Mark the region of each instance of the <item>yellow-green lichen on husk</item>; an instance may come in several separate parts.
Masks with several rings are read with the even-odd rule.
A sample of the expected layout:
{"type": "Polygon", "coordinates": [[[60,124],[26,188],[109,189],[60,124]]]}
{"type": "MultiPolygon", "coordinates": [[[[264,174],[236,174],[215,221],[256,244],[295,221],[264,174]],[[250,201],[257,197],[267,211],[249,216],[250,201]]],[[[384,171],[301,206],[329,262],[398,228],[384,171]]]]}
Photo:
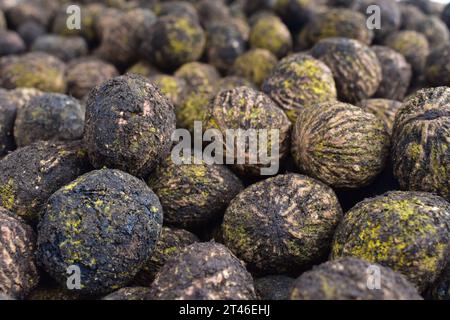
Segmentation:
{"type": "Polygon", "coordinates": [[[335,259],[348,256],[353,256],[389,267],[403,274],[423,292],[438,276],[444,267],[446,262],[449,246],[449,228],[448,213],[450,209],[450,204],[440,197],[431,194],[416,192],[391,192],[384,195],[363,201],[348,212],[338,228],[334,240],[331,257],[335,259]]]}

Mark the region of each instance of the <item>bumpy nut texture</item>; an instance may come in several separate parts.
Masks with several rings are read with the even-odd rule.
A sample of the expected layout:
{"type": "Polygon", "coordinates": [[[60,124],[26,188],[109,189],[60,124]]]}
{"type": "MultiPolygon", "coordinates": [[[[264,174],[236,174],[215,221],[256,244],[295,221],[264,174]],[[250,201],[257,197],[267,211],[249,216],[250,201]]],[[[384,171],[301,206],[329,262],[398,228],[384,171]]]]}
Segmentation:
{"type": "Polygon", "coordinates": [[[84,131],[85,111],[85,107],[81,105],[79,101],[67,95],[55,93],[44,93],[44,94],[33,97],[27,104],[18,110],[14,128],[14,136],[18,147],[22,147],[38,141],[68,141],[81,139],[84,131]]]}
{"type": "Polygon", "coordinates": [[[303,172],[324,182],[331,186],[338,188],[359,188],[370,184],[384,168],[389,151],[390,137],[382,121],[372,114],[352,105],[338,102],[320,104],[313,108],[306,108],[299,113],[292,137],[292,152],[295,162],[303,172]]]}
{"type": "Polygon", "coordinates": [[[182,16],[167,16],[161,18],[152,26],[142,44],[141,50],[150,60],[154,64],[164,69],[173,69],[178,67],[185,63],[198,60],[202,55],[206,41],[206,37],[204,32],[198,22],[182,16]]]}
{"type": "Polygon", "coordinates": [[[0,295],[10,296],[18,299],[23,298],[38,284],[39,276],[35,261],[35,235],[31,227],[26,224],[4,208],[0,207],[0,295]]]}
{"type": "MultiPolygon", "coordinates": [[[[269,130],[267,133],[267,145],[259,144],[259,151],[266,154],[271,161],[278,161],[284,157],[288,152],[291,123],[283,111],[267,96],[263,93],[248,87],[239,87],[228,91],[221,91],[211,102],[206,113],[204,125],[205,129],[217,129],[224,135],[223,144],[226,153],[227,151],[227,145],[238,145],[237,141],[226,141],[227,129],[257,130],[269,130]],[[279,141],[279,152],[272,154],[271,150],[274,145],[272,141],[275,137],[270,130],[277,130],[279,141]]],[[[254,160],[257,155],[253,154],[247,139],[245,143],[237,148],[236,152],[231,154],[234,158],[234,163],[233,168],[243,175],[259,175],[262,173],[261,169],[268,166],[258,157],[256,164],[250,163],[250,160],[254,160]],[[245,160],[245,164],[241,164],[236,161],[240,154],[245,160]]]]}
{"type": "Polygon", "coordinates": [[[285,273],[296,275],[300,272],[326,256],[330,249],[333,233],[342,216],[342,210],[332,189],[325,185],[311,178],[295,174],[288,174],[274,177],[253,185],[242,192],[232,201],[225,214],[224,221],[222,228],[224,242],[238,257],[246,262],[249,268],[259,274],[265,275],[285,273]]]}
{"type": "Polygon", "coordinates": [[[242,262],[233,255],[225,246],[211,242],[209,243],[199,243],[186,247],[183,251],[167,261],[156,278],[151,287],[151,294],[154,299],[161,300],[247,300],[256,299],[252,277],[246,270],[242,262]]]}
{"type": "Polygon", "coordinates": [[[44,206],[50,195],[64,185],[72,181],[90,169],[87,153],[80,141],[66,143],[42,142],[38,142],[26,147],[19,149],[8,155],[0,161],[0,205],[18,215],[31,222],[35,222],[39,217],[44,206]]]}
{"type": "Polygon", "coordinates": [[[158,167],[149,180],[149,185],[158,196],[164,209],[164,220],[165,224],[189,230],[199,228],[204,228],[222,217],[225,210],[230,202],[243,188],[242,183],[236,175],[224,165],[216,164],[209,165],[203,160],[193,158],[190,161],[191,164],[184,164],[174,163],[171,158],[167,159],[165,163],[158,167]]]}
{"type": "Polygon", "coordinates": [[[143,40],[151,35],[150,30],[156,21],[156,17],[154,13],[147,9],[137,8],[124,13],[120,12],[117,18],[110,20],[102,29],[101,44],[95,53],[103,59],[119,65],[127,65],[133,62],[138,58],[139,49],[143,40]]]}
{"type": "Polygon", "coordinates": [[[320,41],[312,48],[311,55],[325,63],[332,71],[335,79],[339,97],[344,101],[352,103],[371,97],[377,90],[382,79],[382,70],[376,54],[367,46],[356,40],[341,38],[329,38],[320,41]]]}
{"type": "Polygon", "coordinates": [[[348,256],[352,256],[383,265],[403,274],[409,280],[422,292],[432,284],[443,270],[449,253],[450,235],[450,204],[440,197],[432,194],[417,192],[402,192],[398,191],[388,193],[374,198],[365,200],[358,204],[347,213],[338,228],[335,235],[332,252],[332,259],[348,256]]]}
{"type": "Polygon", "coordinates": [[[135,282],[143,286],[150,286],[157,274],[168,259],[174,256],[184,248],[194,243],[199,242],[199,239],[193,234],[185,230],[166,227],[162,227],[161,235],[157,242],[151,257],[146,263],[139,273],[136,275],[135,282]]]}
{"type": "Polygon", "coordinates": [[[172,104],[168,100],[159,90],[156,86],[141,76],[132,74],[111,79],[91,91],[87,104],[85,130],[84,139],[88,149],[89,157],[94,167],[99,168],[105,166],[122,170],[138,176],[145,176],[153,170],[157,163],[166,157],[172,144],[171,135],[175,128],[175,116],[172,104]]]}
{"type": "Polygon", "coordinates": [[[290,298],[296,300],[422,300],[416,288],[401,275],[388,268],[378,265],[372,264],[366,261],[353,258],[347,258],[324,263],[303,274],[294,282],[290,298]],[[371,288],[370,285],[376,286],[375,278],[380,275],[379,283],[381,288],[371,288]]]}
{"type": "Polygon", "coordinates": [[[450,200],[450,150],[449,146],[450,126],[450,88],[444,87],[439,87],[421,90],[407,100],[397,114],[394,126],[392,142],[392,157],[394,168],[394,173],[402,188],[409,190],[435,192],[450,200]]]}
{"type": "Polygon", "coordinates": [[[336,85],[331,70],[322,62],[308,55],[300,53],[292,55],[280,61],[269,78],[267,78],[262,87],[262,91],[268,95],[284,110],[291,120],[295,122],[298,111],[305,107],[309,107],[321,102],[334,101],[337,99],[336,85]]]}
{"type": "Polygon", "coordinates": [[[67,282],[67,268],[72,265],[79,266],[81,273],[81,293],[94,294],[106,293],[122,287],[132,280],[150,257],[160,233],[162,225],[162,208],[156,195],[141,180],[119,170],[103,169],[86,174],[55,192],[48,201],[45,213],[38,227],[38,261],[53,278],[63,285],[67,282]]]}

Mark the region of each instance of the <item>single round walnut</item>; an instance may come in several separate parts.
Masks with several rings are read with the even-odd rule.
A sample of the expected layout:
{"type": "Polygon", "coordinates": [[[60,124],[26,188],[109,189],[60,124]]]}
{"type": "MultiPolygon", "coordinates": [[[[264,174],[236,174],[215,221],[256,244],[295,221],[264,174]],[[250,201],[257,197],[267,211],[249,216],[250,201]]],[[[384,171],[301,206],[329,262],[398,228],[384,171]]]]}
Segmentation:
{"type": "Polygon", "coordinates": [[[252,277],[245,268],[242,262],[233,255],[225,246],[211,242],[209,243],[197,243],[189,246],[184,249],[178,254],[167,261],[156,278],[151,287],[151,294],[154,299],[159,300],[252,300],[256,299],[252,277]]]}
{"type": "Polygon", "coordinates": [[[312,48],[311,55],[325,63],[332,71],[335,79],[339,98],[344,101],[354,103],[372,96],[377,91],[382,79],[382,70],[376,54],[370,48],[356,40],[341,38],[328,38],[319,42],[312,48]]]}
{"type": "Polygon", "coordinates": [[[331,188],[320,182],[305,176],[294,174],[287,174],[277,176],[252,185],[239,194],[231,203],[225,214],[222,230],[224,243],[229,248],[241,259],[248,263],[248,268],[257,274],[267,275],[279,273],[297,275],[302,271],[326,257],[331,247],[332,238],[336,227],[342,217],[342,211],[336,196],[331,188]]]}
{"type": "Polygon", "coordinates": [[[368,185],[380,174],[384,167],[389,153],[390,137],[384,123],[371,113],[365,111],[358,107],[338,102],[323,103],[313,108],[306,108],[299,113],[292,137],[292,152],[295,162],[303,172],[324,182],[336,188],[360,188],[368,185]]]}

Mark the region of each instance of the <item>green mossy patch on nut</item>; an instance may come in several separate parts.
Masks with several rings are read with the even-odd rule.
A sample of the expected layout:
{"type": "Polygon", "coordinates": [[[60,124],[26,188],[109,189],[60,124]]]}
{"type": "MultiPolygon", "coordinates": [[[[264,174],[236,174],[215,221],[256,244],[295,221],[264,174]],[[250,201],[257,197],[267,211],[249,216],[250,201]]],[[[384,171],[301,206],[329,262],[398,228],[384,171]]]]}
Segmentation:
{"type": "Polygon", "coordinates": [[[416,192],[390,192],[381,196],[365,200],[357,205],[347,213],[337,230],[334,240],[332,254],[333,259],[349,256],[353,256],[389,267],[396,271],[401,273],[408,279],[422,292],[434,282],[445,267],[449,246],[449,228],[448,213],[450,209],[450,204],[442,198],[432,194],[416,192]]]}

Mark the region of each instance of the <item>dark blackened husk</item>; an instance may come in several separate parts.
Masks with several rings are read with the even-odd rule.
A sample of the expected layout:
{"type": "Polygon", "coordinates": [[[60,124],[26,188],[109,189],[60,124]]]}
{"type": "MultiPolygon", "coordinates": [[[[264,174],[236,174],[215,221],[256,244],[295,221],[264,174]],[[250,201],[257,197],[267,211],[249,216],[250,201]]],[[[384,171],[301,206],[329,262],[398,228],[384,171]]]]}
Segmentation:
{"type": "MultiPolygon", "coordinates": [[[[240,129],[244,130],[253,129],[279,130],[279,150],[278,154],[271,154],[270,142],[267,146],[267,155],[274,161],[284,158],[288,152],[289,140],[291,124],[284,112],[267,96],[263,93],[248,87],[239,87],[234,89],[226,91],[221,91],[209,104],[205,117],[204,126],[205,130],[212,128],[220,130],[225,138],[226,136],[226,130],[231,129],[235,130],[240,129]]],[[[251,158],[248,138],[244,146],[239,146],[245,155],[245,164],[238,164],[234,161],[233,167],[239,174],[250,176],[257,176],[261,174],[261,170],[265,165],[258,161],[258,164],[250,164],[248,160],[251,158]]],[[[224,149],[226,150],[227,144],[233,144],[233,141],[224,141],[224,149]]],[[[270,141],[272,134],[268,132],[268,141],[270,141]]]]}
{"type": "Polygon", "coordinates": [[[138,176],[145,176],[152,171],[159,161],[166,158],[172,144],[171,135],[175,128],[175,116],[173,107],[166,97],[162,94],[156,86],[141,76],[129,74],[108,81],[91,91],[87,104],[84,140],[87,146],[90,159],[95,168],[106,166],[112,168],[117,168],[138,176]]]}
{"type": "Polygon", "coordinates": [[[448,137],[450,136],[450,89],[446,87],[433,88],[421,90],[405,102],[398,113],[394,124],[392,154],[394,173],[403,189],[421,191],[435,192],[450,200],[450,153],[448,137]]]}
{"type": "Polygon", "coordinates": [[[315,16],[305,27],[302,31],[300,36],[301,44],[304,48],[309,48],[316,44],[319,41],[326,38],[337,37],[348,38],[358,40],[367,45],[372,43],[373,36],[373,31],[366,27],[366,19],[363,14],[347,9],[329,9],[323,13],[315,16]]]}
{"type": "Polygon", "coordinates": [[[150,289],[147,287],[126,287],[128,288],[123,288],[108,295],[102,298],[102,300],[113,300],[117,301],[121,300],[132,301],[147,300],[151,300],[150,289]]]}
{"type": "Polygon", "coordinates": [[[237,57],[245,51],[245,46],[246,44],[241,34],[237,28],[229,22],[219,23],[216,22],[207,29],[207,42],[206,49],[209,63],[213,65],[220,70],[224,72],[232,65],[237,57]]]}
{"type": "Polygon", "coordinates": [[[9,92],[5,91],[0,91],[0,157],[8,153],[6,152],[13,150],[15,146],[13,135],[13,131],[14,123],[16,117],[17,107],[15,103],[11,102],[10,96],[9,92]]]}
{"type": "Polygon", "coordinates": [[[439,278],[437,279],[431,288],[427,293],[427,298],[438,300],[446,300],[446,301],[450,300],[450,262],[447,262],[447,266],[446,267],[439,278]]]}
{"type": "Polygon", "coordinates": [[[255,289],[259,299],[264,300],[288,300],[292,285],[295,279],[286,276],[278,275],[273,276],[268,276],[261,278],[255,280],[255,289]]]}
{"type": "Polygon", "coordinates": [[[314,13],[314,9],[316,0],[307,0],[303,1],[299,0],[290,0],[284,1],[280,0],[276,0],[274,8],[277,13],[289,27],[289,28],[294,30],[298,30],[302,27],[313,17],[314,13]]]}
{"type": "Polygon", "coordinates": [[[75,179],[90,169],[86,151],[80,141],[66,143],[38,142],[26,147],[19,149],[5,157],[0,162],[0,205],[29,221],[36,221],[40,215],[42,208],[52,193],[62,186],[75,179]]]}
{"type": "Polygon", "coordinates": [[[176,16],[185,17],[198,22],[199,20],[198,14],[196,9],[192,3],[185,1],[176,1],[155,3],[151,8],[154,13],[159,17],[170,16],[176,16]]]}
{"type": "Polygon", "coordinates": [[[127,12],[120,13],[118,18],[110,20],[102,29],[103,30],[101,44],[96,53],[100,57],[105,60],[120,66],[125,66],[136,61],[139,57],[139,49],[141,44],[149,35],[149,30],[156,21],[156,16],[152,11],[140,8],[136,8],[127,12]]]}
{"type": "Polygon", "coordinates": [[[118,76],[119,74],[115,67],[113,65],[98,59],[87,58],[85,59],[78,59],[73,61],[69,64],[66,72],[67,86],[68,93],[79,99],[83,98],[95,87],[101,84],[111,78],[118,76]]]}
{"type": "Polygon", "coordinates": [[[75,36],[68,37],[53,35],[43,35],[34,41],[31,47],[31,51],[40,52],[45,52],[54,56],[66,62],[85,55],[88,53],[88,47],[86,42],[83,37],[75,36]]]}
{"type": "Polygon", "coordinates": [[[398,101],[383,99],[370,99],[364,100],[359,102],[358,106],[359,106],[364,110],[373,114],[378,118],[383,121],[388,132],[391,136],[392,133],[395,117],[398,111],[401,107],[402,103],[398,101]]]}
{"type": "Polygon", "coordinates": [[[38,90],[30,88],[20,88],[13,90],[6,90],[0,89],[0,157],[7,154],[7,152],[12,151],[16,148],[13,131],[17,113],[17,111],[24,107],[28,102],[30,100],[35,96],[41,95],[43,93],[38,90]]]}
{"type": "Polygon", "coordinates": [[[14,135],[16,143],[20,147],[25,146],[37,141],[68,141],[81,139],[84,131],[85,109],[78,100],[66,95],[54,93],[46,93],[33,97],[30,101],[21,108],[18,109],[14,129],[14,135]]]}
{"type": "Polygon", "coordinates": [[[14,216],[14,214],[5,209],[0,206],[0,223],[1,229],[0,246],[2,250],[0,250],[0,295],[10,296],[19,299],[23,298],[39,283],[39,275],[36,266],[34,252],[35,254],[36,237],[32,229],[20,219],[14,216]]]}
{"type": "Polygon", "coordinates": [[[38,0],[34,0],[32,1],[20,1],[13,6],[7,11],[7,15],[8,21],[14,28],[18,28],[20,26],[24,23],[31,20],[36,22],[45,27],[48,26],[52,18],[54,12],[58,7],[58,1],[38,0]]]}
{"type": "Polygon", "coordinates": [[[342,257],[353,256],[388,267],[402,274],[418,288],[419,292],[423,292],[433,284],[445,267],[450,247],[450,222],[448,216],[450,209],[450,204],[440,197],[432,194],[420,192],[404,192],[396,191],[363,201],[358,204],[347,213],[337,230],[334,239],[331,259],[337,259],[342,257]]]}
{"type": "MultiPolygon", "coordinates": [[[[46,34],[47,30],[40,24],[34,21],[30,20],[22,24],[17,30],[18,33],[25,43],[27,47],[30,47],[37,38],[46,34]]],[[[65,11],[64,14],[67,19],[67,15],[65,11]]],[[[64,24],[65,29],[66,28],[66,24],[64,24]]],[[[66,23],[66,19],[64,21],[64,23],[66,23]]]]}
{"type": "Polygon", "coordinates": [[[161,270],[151,287],[151,294],[154,299],[161,300],[185,299],[192,300],[252,300],[256,299],[252,277],[246,270],[242,262],[233,255],[225,246],[211,242],[209,243],[198,243],[187,247],[180,253],[168,260],[161,270]]]}
{"type": "Polygon", "coordinates": [[[450,86],[450,44],[446,44],[438,47],[432,50],[428,56],[425,71],[426,79],[429,84],[435,87],[440,86],[450,86]]]}
{"type": "Polygon", "coordinates": [[[231,200],[243,189],[242,183],[230,169],[223,165],[208,165],[203,161],[199,164],[194,164],[194,158],[190,159],[192,164],[176,164],[169,158],[159,167],[150,178],[149,185],[159,197],[164,210],[164,221],[167,225],[195,231],[204,228],[220,219],[231,200]]]}
{"type": "Polygon", "coordinates": [[[162,230],[161,235],[157,242],[151,257],[135,278],[135,282],[143,286],[150,286],[155,277],[166,261],[177,254],[184,248],[200,240],[193,234],[185,230],[165,227],[163,227],[162,230]]]}
{"type": "Polygon", "coordinates": [[[348,258],[327,262],[316,267],[300,276],[294,283],[290,298],[294,300],[423,300],[411,283],[410,283],[401,275],[388,268],[378,265],[372,264],[366,261],[353,258],[348,258]],[[379,270],[381,278],[381,289],[370,289],[368,285],[371,283],[369,278],[375,270],[379,270]]]}
{"type": "Polygon", "coordinates": [[[337,7],[350,8],[354,8],[358,0],[328,0],[328,2],[327,2],[329,6],[337,7]]]}
{"type": "Polygon", "coordinates": [[[71,265],[79,266],[81,273],[82,293],[97,294],[107,293],[124,286],[131,281],[151,255],[161,231],[162,219],[162,208],[156,195],[140,180],[119,170],[103,169],[86,174],[55,192],[49,199],[44,215],[38,227],[38,261],[50,275],[63,286],[67,280],[66,269],[71,265]]]}
{"type": "Polygon", "coordinates": [[[249,269],[260,275],[267,275],[279,273],[285,273],[297,276],[299,272],[322,260],[328,255],[334,231],[342,216],[342,210],[334,193],[331,188],[311,178],[295,174],[286,174],[265,180],[251,186],[242,192],[232,201],[225,214],[222,230],[225,245],[229,248],[241,259],[247,263],[249,269]]]}
{"type": "Polygon", "coordinates": [[[147,36],[143,41],[141,47],[142,54],[150,60],[154,64],[163,69],[168,69],[172,70],[180,66],[185,63],[198,60],[203,53],[206,40],[205,34],[198,22],[187,17],[181,16],[166,16],[159,19],[149,30],[147,36]]]}
{"type": "Polygon", "coordinates": [[[447,26],[448,28],[450,25],[450,5],[447,4],[444,8],[442,12],[440,17],[441,19],[447,26]]]}
{"type": "Polygon", "coordinates": [[[402,101],[406,94],[410,85],[412,76],[412,69],[410,65],[401,54],[387,47],[379,46],[373,46],[372,49],[376,54],[382,69],[382,80],[376,93],[375,92],[375,97],[402,101]]]}
{"type": "Polygon", "coordinates": [[[423,20],[418,23],[416,31],[417,31],[425,35],[431,48],[439,47],[444,44],[448,44],[449,40],[449,31],[446,25],[439,17],[435,16],[430,16],[423,20]]]}
{"type": "Polygon", "coordinates": [[[161,91],[171,102],[176,108],[180,105],[183,96],[186,89],[186,80],[173,76],[160,74],[160,75],[151,76],[149,79],[152,82],[156,84],[161,91]]]}
{"type": "Polygon", "coordinates": [[[400,29],[403,30],[417,30],[417,26],[422,20],[426,19],[426,15],[417,7],[413,5],[406,3],[400,3],[399,8],[400,8],[401,16],[401,24],[400,29]]]}
{"type": "Polygon", "coordinates": [[[329,38],[319,42],[312,48],[311,53],[312,56],[324,62],[332,71],[335,79],[339,97],[344,101],[352,103],[365,99],[373,95],[377,90],[382,79],[382,70],[376,54],[370,48],[356,40],[341,38],[329,38]]]}
{"type": "Polygon", "coordinates": [[[26,49],[26,48],[25,44],[20,36],[16,32],[12,31],[4,31],[0,29],[0,56],[10,55],[23,53],[26,49]]]}
{"type": "Polygon", "coordinates": [[[355,189],[369,185],[383,170],[389,153],[390,137],[382,121],[372,114],[352,105],[338,102],[332,102],[319,104],[314,108],[303,109],[299,114],[292,136],[292,153],[295,161],[301,171],[326,183],[331,186],[338,188],[355,189]]]}

